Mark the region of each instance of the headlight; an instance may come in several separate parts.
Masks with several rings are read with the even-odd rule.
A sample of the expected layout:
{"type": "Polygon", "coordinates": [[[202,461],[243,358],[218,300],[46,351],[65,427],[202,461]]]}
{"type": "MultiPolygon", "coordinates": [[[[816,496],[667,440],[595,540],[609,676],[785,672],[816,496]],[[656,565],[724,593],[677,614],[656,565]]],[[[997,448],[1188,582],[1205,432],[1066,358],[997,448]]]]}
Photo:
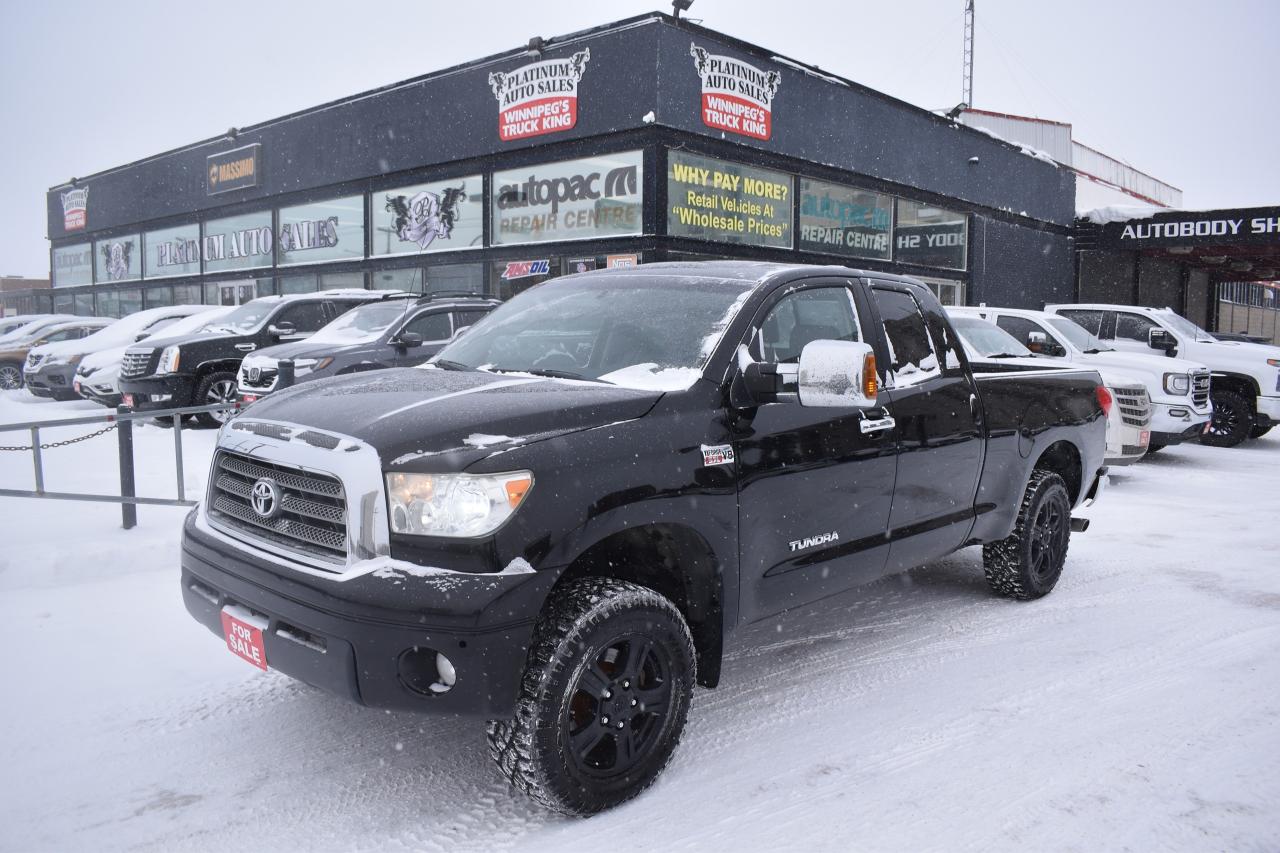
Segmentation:
{"type": "Polygon", "coordinates": [[[304,375],[317,370],[322,370],[330,365],[334,361],[333,357],[326,357],[319,359],[298,359],[294,360],[295,375],[304,375]]]}
{"type": "Polygon", "coordinates": [[[1182,373],[1164,373],[1164,388],[1167,393],[1178,395],[1184,395],[1189,393],[1191,385],[1190,375],[1182,373]]]}
{"type": "Polygon", "coordinates": [[[177,372],[180,362],[180,346],[169,346],[162,351],[157,369],[157,374],[167,374],[177,372]]]}
{"type": "Polygon", "coordinates": [[[462,538],[485,536],[496,530],[513,514],[532,488],[534,478],[529,470],[492,475],[387,473],[385,478],[389,501],[392,533],[462,538]]]}
{"type": "Polygon", "coordinates": [[[1275,367],[1280,367],[1280,359],[1267,359],[1267,365],[1275,367]]]}

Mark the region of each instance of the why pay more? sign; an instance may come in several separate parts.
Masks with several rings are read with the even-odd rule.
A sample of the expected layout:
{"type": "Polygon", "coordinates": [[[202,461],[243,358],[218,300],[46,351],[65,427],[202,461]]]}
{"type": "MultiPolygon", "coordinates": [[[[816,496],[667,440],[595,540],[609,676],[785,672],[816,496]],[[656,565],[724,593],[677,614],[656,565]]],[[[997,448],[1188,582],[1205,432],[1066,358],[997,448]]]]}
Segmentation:
{"type": "Polygon", "coordinates": [[[790,248],[792,244],[791,230],[793,177],[785,174],[673,150],[670,155],[668,174],[668,234],[724,242],[790,248]]]}

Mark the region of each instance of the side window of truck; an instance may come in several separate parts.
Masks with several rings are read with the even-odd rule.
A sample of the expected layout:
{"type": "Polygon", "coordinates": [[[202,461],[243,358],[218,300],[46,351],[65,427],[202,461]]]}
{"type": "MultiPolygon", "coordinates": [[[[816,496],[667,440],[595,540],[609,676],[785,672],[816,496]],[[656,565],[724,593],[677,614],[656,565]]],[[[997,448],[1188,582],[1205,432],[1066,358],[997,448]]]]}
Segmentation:
{"type": "Polygon", "coordinates": [[[424,342],[436,342],[448,340],[451,334],[450,320],[448,312],[423,313],[411,320],[406,325],[402,331],[420,333],[424,342]]]}
{"type": "Polygon", "coordinates": [[[1141,315],[1127,312],[1116,312],[1115,338],[1134,341],[1146,344],[1148,340],[1148,331],[1153,328],[1160,328],[1156,322],[1141,315]]]}
{"type": "Polygon", "coordinates": [[[996,322],[997,326],[1007,332],[1021,344],[1026,345],[1029,341],[1029,333],[1042,331],[1040,327],[1032,321],[1020,317],[1001,315],[996,322]]]}
{"type": "Polygon", "coordinates": [[[1078,324],[1097,337],[1101,337],[1104,314],[1102,310],[1081,310],[1060,311],[1059,312],[1078,324]]]}
{"type": "Polygon", "coordinates": [[[277,325],[290,324],[300,333],[317,331],[327,322],[323,303],[319,301],[308,301],[285,307],[273,322],[277,325]]]}
{"type": "Polygon", "coordinates": [[[846,287],[832,286],[806,289],[793,292],[782,298],[767,314],[761,326],[753,348],[763,360],[775,363],[796,363],[805,345],[816,340],[833,340],[855,342],[861,340],[851,292],[846,287]]]}
{"type": "Polygon", "coordinates": [[[920,309],[913,297],[905,292],[874,287],[871,291],[880,314],[890,352],[889,372],[896,387],[915,385],[941,375],[939,360],[920,309]]]}

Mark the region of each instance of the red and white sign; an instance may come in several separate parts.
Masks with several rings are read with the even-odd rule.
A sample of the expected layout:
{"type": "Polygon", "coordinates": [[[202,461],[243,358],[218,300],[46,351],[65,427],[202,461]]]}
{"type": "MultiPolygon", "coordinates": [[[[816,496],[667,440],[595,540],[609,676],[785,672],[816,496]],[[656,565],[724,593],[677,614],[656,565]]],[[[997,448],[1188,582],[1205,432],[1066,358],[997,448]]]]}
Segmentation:
{"type": "Polygon", "coordinates": [[[264,622],[241,608],[226,607],[221,611],[221,619],[228,648],[233,653],[263,670],[268,670],[262,632],[267,627],[264,622]]]}
{"type": "Polygon", "coordinates": [[[488,80],[499,107],[499,136],[502,141],[510,141],[568,130],[575,126],[578,112],[578,86],[590,57],[590,49],[584,49],[568,58],[547,60],[523,66],[513,71],[489,73],[488,80]]]}
{"type": "Polygon", "coordinates": [[[606,268],[610,269],[623,268],[631,268],[637,266],[638,262],[638,255],[634,254],[617,254],[606,256],[606,268]]]}
{"type": "Polygon", "coordinates": [[[690,52],[702,83],[701,113],[704,124],[714,129],[730,132],[762,140],[770,140],[772,129],[772,102],[781,81],[781,73],[775,70],[765,72],[750,64],[728,56],[711,54],[705,49],[692,42],[690,52]]]}
{"type": "Polygon", "coordinates": [[[64,231],[83,230],[87,225],[87,188],[78,188],[61,193],[61,201],[64,211],[64,231]]]}
{"type": "Polygon", "coordinates": [[[549,259],[542,259],[538,260],[514,261],[509,262],[500,277],[504,280],[510,280],[549,274],[549,259]]]}

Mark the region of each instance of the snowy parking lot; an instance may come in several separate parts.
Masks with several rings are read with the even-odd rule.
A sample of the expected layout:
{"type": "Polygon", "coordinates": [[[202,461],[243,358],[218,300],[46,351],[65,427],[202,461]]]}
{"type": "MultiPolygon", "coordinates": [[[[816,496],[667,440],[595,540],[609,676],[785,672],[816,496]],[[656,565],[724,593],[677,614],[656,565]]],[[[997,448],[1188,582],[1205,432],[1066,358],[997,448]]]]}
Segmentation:
{"type": "MultiPolygon", "coordinates": [[[[1233,449],[1177,446],[1116,472],[1087,533],[1074,535],[1062,582],[1045,600],[1021,604],[989,595],[977,549],[741,630],[732,638],[721,688],[697,692],[682,747],[654,788],[624,807],[586,821],[554,817],[508,789],[486,754],[483,726],[475,722],[362,709],[242,662],[184,612],[177,580],[181,509],[140,507],[138,528],[122,531],[117,506],[0,497],[0,623],[5,699],[0,705],[0,848],[7,850],[567,850],[599,845],[667,850],[1149,850],[1277,850],[1280,841],[1280,434],[1233,449]]],[[[110,492],[115,483],[115,436],[109,434],[45,454],[46,489],[110,492]]],[[[153,425],[138,428],[139,494],[173,496],[172,432],[153,425]]],[[[0,423],[104,411],[86,403],[46,404],[20,391],[0,393],[0,423]]],[[[215,433],[192,430],[185,440],[188,489],[200,495],[215,433]]],[[[0,451],[0,485],[31,488],[30,454],[0,451]]],[[[84,434],[90,427],[49,430],[46,441],[84,434]]],[[[0,445],[23,443],[28,435],[0,432],[0,445]]]]}

